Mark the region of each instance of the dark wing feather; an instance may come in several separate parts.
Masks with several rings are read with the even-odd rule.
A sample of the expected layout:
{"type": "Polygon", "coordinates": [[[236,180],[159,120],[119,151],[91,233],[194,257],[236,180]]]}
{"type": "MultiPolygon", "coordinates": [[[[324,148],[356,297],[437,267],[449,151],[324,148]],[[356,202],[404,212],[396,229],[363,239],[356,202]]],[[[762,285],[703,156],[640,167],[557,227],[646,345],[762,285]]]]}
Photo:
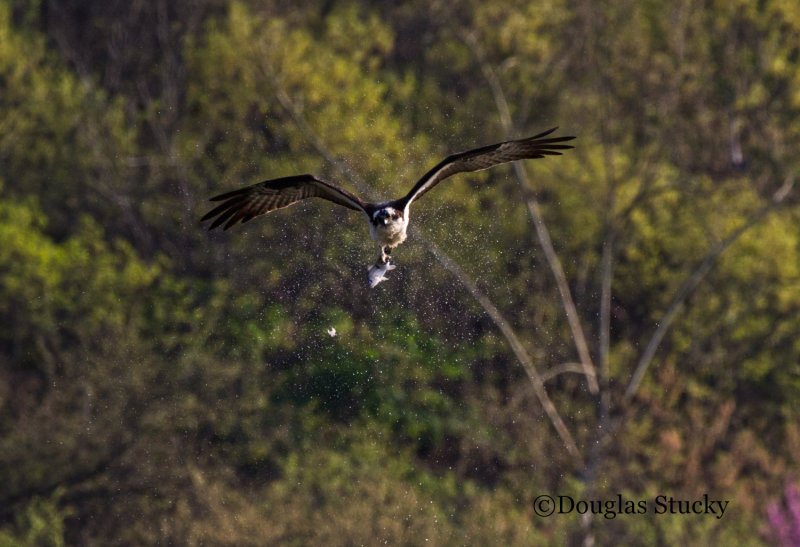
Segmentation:
{"type": "Polygon", "coordinates": [[[213,197],[210,201],[223,201],[220,205],[208,212],[200,221],[205,221],[216,217],[208,229],[213,229],[223,224],[225,231],[238,222],[246,222],[257,216],[291,205],[303,199],[314,197],[322,198],[351,209],[365,212],[365,203],[355,195],[337,185],[323,180],[309,174],[305,174],[269,180],[213,197]]]}
{"type": "Polygon", "coordinates": [[[556,127],[529,138],[504,142],[483,147],[449,156],[424,175],[407,195],[399,201],[404,205],[418,198],[443,180],[457,173],[479,171],[498,165],[522,159],[542,158],[548,155],[560,155],[559,150],[570,149],[574,147],[558,143],[574,139],[574,136],[543,138],[556,130],[556,127]]]}

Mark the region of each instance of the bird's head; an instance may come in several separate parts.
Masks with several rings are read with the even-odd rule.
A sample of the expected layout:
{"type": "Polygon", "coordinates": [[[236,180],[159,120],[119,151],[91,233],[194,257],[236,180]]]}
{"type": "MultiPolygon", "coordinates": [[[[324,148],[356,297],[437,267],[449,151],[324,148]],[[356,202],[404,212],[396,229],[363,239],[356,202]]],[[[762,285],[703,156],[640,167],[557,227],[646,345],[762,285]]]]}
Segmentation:
{"type": "Polygon", "coordinates": [[[403,216],[403,212],[391,207],[384,207],[375,212],[373,219],[373,223],[377,226],[386,226],[398,222],[402,222],[403,216]]]}

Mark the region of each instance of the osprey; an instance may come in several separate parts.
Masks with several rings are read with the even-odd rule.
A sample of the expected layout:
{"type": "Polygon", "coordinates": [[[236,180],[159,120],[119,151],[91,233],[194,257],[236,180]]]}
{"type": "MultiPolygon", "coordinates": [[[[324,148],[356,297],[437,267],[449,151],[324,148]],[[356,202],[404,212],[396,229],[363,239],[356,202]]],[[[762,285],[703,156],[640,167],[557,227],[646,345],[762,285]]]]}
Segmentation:
{"type": "Polygon", "coordinates": [[[386,271],[392,269],[389,264],[391,250],[406,240],[409,220],[409,207],[413,202],[446,178],[458,173],[484,170],[494,166],[522,159],[542,158],[548,155],[560,155],[559,150],[572,149],[570,145],[559,144],[575,138],[571,136],[545,138],[558,128],[552,129],[525,139],[506,141],[449,156],[426,173],[414,186],[408,194],[396,200],[378,203],[366,202],[344,188],[310,174],[298,175],[269,180],[213,197],[210,201],[223,201],[220,205],[208,212],[200,221],[205,221],[214,218],[209,230],[224,224],[223,229],[227,229],[239,222],[247,222],[255,217],[293,204],[305,198],[318,197],[363,213],[369,223],[371,237],[381,246],[381,255],[378,262],[370,269],[370,285],[374,286],[383,279],[386,271]]]}

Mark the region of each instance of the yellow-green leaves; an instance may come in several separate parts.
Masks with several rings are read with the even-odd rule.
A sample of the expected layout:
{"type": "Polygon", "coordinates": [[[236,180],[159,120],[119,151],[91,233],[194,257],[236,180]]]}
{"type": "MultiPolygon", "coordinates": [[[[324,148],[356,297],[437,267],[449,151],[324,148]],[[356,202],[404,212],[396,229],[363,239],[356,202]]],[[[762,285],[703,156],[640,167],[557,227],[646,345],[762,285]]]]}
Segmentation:
{"type": "Polygon", "coordinates": [[[120,335],[126,328],[140,328],[138,307],[146,301],[146,293],[159,275],[160,267],[143,264],[129,243],[120,240],[110,245],[104,241],[102,231],[96,223],[84,217],[75,235],[58,242],[46,233],[46,222],[40,208],[33,202],[1,201],[0,206],[0,272],[2,279],[0,286],[0,314],[3,318],[3,336],[22,344],[37,344],[48,338],[54,343],[65,336],[82,345],[90,345],[104,337],[120,335]]]}

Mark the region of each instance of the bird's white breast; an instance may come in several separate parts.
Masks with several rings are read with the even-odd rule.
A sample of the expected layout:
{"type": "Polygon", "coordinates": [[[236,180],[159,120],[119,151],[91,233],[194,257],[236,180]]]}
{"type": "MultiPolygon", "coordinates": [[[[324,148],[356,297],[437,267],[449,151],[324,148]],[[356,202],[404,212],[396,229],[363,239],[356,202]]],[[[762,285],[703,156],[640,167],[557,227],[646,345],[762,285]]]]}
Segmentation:
{"type": "Polygon", "coordinates": [[[391,220],[386,224],[380,224],[376,225],[370,222],[370,234],[373,239],[381,245],[393,247],[404,242],[407,236],[406,232],[408,224],[408,215],[396,220],[391,220]]]}

